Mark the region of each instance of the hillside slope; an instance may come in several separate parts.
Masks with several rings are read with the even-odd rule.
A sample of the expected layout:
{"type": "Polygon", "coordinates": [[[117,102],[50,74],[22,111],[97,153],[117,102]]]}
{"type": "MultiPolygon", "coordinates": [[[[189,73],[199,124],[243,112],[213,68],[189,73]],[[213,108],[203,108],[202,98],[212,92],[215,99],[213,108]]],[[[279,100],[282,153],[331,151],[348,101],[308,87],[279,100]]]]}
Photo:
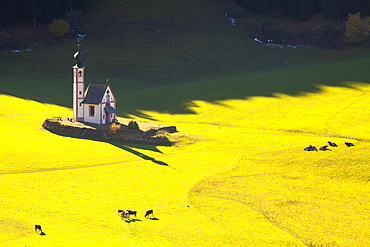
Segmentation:
{"type": "MultiPolygon", "coordinates": [[[[90,82],[100,82],[108,78],[117,78],[124,84],[141,85],[151,83],[177,83],[196,79],[217,78],[221,76],[238,75],[258,71],[262,71],[325,60],[333,60],[343,56],[343,52],[323,50],[315,48],[304,48],[288,49],[270,48],[247,38],[244,30],[237,26],[232,26],[230,22],[224,15],[226,6],[224,0],[213,0],[199,1],[193,0],[173,2],[169,0],[157,1],[104,0],[95,2],[88,17],[84,22],[87,34],[85,39],[81,42],[81,49],[86,59],[85,64],[88,69],[90,82]]],[[[0,55],[6,59],[0,60],[0,73],[41,77],[48,76],[70,76],[70,68],[73,64],[72,56],[76,49],[76,41],[71,38],[63,41],[54,41],[43,46],[38,50],[16,54],[4,50],[0,51],[0,55]]]]}
{"type": "Polygon", "coordinates": [[[155,82],[159,83],[168,82],[172,84],[196,79],[215,78],[233,75],[233,76],[252,72],[268,70],[320,60],[336,59],[343,54],[337,51],[320,50],[316,48],[276,49],[267,47],[247,38],[245,31],[237,25],[233,26],[224,14],[227,8],[224,0],[210,0],[202,1],[190,0],[172,1],[168,0],[154,1],[106,0],[96,4],[88,20],[88,35],[83,44],[86,48],[87,59],[86,64],[90,66],[93,72],[106,77],[122,78],[137,83],[155,82]]]}
{"type": "Polygon", "coordinates": [[[139,120],[151,120],[175,125],[180,132],[172,135],[182,141],[172,146],[154,146],[100,141],[62,136],[51,133],[40,127],[45,118],[53,116],[72,117],[72,56],[76,48],[75,41],[56,42],[33,52],[17,54],[1,51],[1,69],[0,80],[0,164],[1,201],[0,206],[0,246],[149,246],[284,246],[361,247],[370,246],[369,195],[369,155],[368,106],[370,102],[369,55],[344,60],[345,52],[321,50],[314,48],[271,48],[244,38],[242,30],[230,25],[223,15],[223,1],[178,1],[174,5],[170,0],[151,1],[106,0],[96,4],[86,23],[88,34],[81,47],[86,59],[86,83],[109,81],[118,100],[117,111],[119,117],[127,116],[139,120]],[[338,147],[326,151],[306,152],[302,148],[308,145],[323,146],[328,140],[338,143],[338,147]],[[138,210],[137,218],[121,219],[116,213],[123,209],[138,210]],[[44,235],[35,234],[34,224],[42,224],[44,235]],[[145,218],[144,214],[149,208],[155,211],[153,218],[145,218]],[[353,147],[346,147],[346,141],[355,143],[353,147]]]}

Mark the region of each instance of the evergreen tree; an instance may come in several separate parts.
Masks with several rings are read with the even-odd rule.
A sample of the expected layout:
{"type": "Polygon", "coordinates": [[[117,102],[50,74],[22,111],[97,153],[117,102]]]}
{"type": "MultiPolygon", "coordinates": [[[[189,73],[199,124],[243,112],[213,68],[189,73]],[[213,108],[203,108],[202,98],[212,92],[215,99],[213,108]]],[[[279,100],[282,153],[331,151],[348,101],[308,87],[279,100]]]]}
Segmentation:
{"type": "Polygon", "coordinates": [[[305,21],[309,20],[312,16],[316,14],[319,8],[319,3],[315,0],[299,0],[299,18],[301,21],[305,21]]]}
{"type": "Polygon", "coordinates": [[[55,19],[62,18],[65,16],[65,12],[66,11],[62,10],[61,4],[61,0],[41,0],[42,3],[41,8],[40,10],[41,14],[40,22],[45,24],[49,23],[53,20],[55,19]]]}
{"type": "Polygon", "coordinates": [[[370,16],[370,0],[364,0],[364,10],[362,12],[368,16],[370,16]]]}
{"type": "Polygon", "coordinates": [[[14,28],[17,23],[17,18],[18,14],[17,7],[17,1],[13,0],[1,0],[0,3],[1,8],[0,9],[0,27],[7,28],[11,29],[14,28]]]}
{"type": "Polygon", "coordinates": [[[322,0],[321,5],[324,17],[325,17],[333,19],[339,19],[341,15],[342,4],[342,0],[322,0]]]}
{"type": "Polygon", "coordinates": [[[23,6],[24,18],[31,23],[35,27],[37,27],[38,22],[39,24],[39,19],[41,18],[42,14],[41,10],[42,6],[42,0],[23,0],[23,6]]]}
{"type": "Polygon", "coordinates": [[[366,9],[366,1],[364,0],[350,0],[352,1],[347,0],[345,4],[346,13],[345,14],[347,15],[351,13],[352,14],[359,12],[361,12],[366,9]]]}
{"type": "Polygon", "coordinates": [[[259,14],[265,13],[265,1],[267,0],[250,0],[251,6],[252,11],[256,13],[261,13],[259,14]]]}
{"type": "Polygon", "coordinates": [[[289,16],[293,17],[298,19],[299,17],[300,1],[301,0],[290,0],[289,3],[289,16]]]}
{"type": "Polygon", "coordinates": [[[252,7],[251,6],[250,0],[236,0],[236,3],[248,10],[252,7]]]}
{"type": "Polygon", "coordinates": [[[83,9],[88,7],[90,0],[0,0],[0,28],[13,28],[19,23],[29,23],[36,27],[39,23],[47,24],[51,22],[52,20],[65,17],[66,12],[78,9],[83,9]]]}

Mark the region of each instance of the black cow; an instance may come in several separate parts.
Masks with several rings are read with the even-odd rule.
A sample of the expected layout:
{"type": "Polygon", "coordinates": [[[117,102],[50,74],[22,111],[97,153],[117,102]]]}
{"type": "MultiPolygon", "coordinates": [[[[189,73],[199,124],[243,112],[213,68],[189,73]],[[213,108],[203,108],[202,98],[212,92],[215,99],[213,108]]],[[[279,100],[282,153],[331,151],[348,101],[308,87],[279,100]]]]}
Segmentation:
{"type": "Polygon", "coordinates": [[[310,145],[306,147],[303,149],[306,151],[317,151],[317,149],[314,145],[310,145]]]}
{"type": "Polygon", "coordinates": [[[337,144],[332,142],[328,141],[328,144],[332,147],[337,147],[337,144]]]}
{"type": "Polygon", "coordinates": [[[41,225],[35,225],[35,229],[36,233],[41,234],[42,233],[42,229],[41,225]]]}
{"type": "Polygon", "coordinates": [[[348,147],[354,146],[354,144],[349,142],[345,142],[345,145],[348,147]]]}
{"type": "Polygon", "coordinates": [[[328,145],[325,145],[321,147],[320,146],[319,150],[324,151],[330,150],[329,148],[328,150],[328,145]]]}
{"type": "Polygon", "coordinates": [[[148,210],[145,215],[145,219],[146,218],[150,216],[153,216],[153,210],[148,210]]]}

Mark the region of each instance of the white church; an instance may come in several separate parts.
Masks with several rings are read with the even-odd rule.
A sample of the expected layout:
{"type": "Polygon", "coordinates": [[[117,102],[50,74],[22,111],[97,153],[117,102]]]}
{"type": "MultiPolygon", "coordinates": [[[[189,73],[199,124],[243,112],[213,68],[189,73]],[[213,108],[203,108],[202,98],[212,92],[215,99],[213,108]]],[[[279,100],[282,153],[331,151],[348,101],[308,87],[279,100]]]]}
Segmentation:
{"type": "Polygon", "coordinates": [[[76,122],[85,122],[97,124],[106,124],[111,123],[116,121],[116,99],[114,96],[109,83],[103,84],[89,84],[85,92],[85,84],[84,80],[85,72],[85,68],[82,64],[84,59],[84,55],[78,50],[74,55],[74,59],[76,64],[73,68],[73,120],[76,122]]]}

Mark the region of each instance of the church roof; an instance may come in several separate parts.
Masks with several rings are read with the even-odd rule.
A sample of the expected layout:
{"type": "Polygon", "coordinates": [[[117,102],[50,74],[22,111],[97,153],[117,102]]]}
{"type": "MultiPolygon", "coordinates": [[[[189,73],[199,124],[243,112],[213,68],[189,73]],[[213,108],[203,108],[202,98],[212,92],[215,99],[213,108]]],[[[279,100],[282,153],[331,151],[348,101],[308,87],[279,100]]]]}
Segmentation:
{"type": "Polygon", "coordinates": [[[116,110],[111,106],[107,106],[103,109],[108,113],[116,113],[116,110]]]}
{"type": "Polygon", "coordinates": [[[105,84],[89,84],[89,85],[86,90],[86,95],[84,99],[81,103],[88,104],[100,104],[102,101],[106,90],[109,86],[109,84],[107,83],[105,84]]]}
{"type": "Polygon", "coordinates": [[[80,46],[78,43],[78,51],[74,54],[74,59],[76,63],[76,66],[81,67],[83,67],[82,63],[84,59],[84,55],[79,51],[80,50],[79,47],[80,46]]]}
{"type": "Polygon", "coordinates": [[[77,66],[79,67],[83,67],[82,63],[84,59],[84,55],[80,52],[79,51],[74,54],[74,59],[76,63],[77,66]]]}

